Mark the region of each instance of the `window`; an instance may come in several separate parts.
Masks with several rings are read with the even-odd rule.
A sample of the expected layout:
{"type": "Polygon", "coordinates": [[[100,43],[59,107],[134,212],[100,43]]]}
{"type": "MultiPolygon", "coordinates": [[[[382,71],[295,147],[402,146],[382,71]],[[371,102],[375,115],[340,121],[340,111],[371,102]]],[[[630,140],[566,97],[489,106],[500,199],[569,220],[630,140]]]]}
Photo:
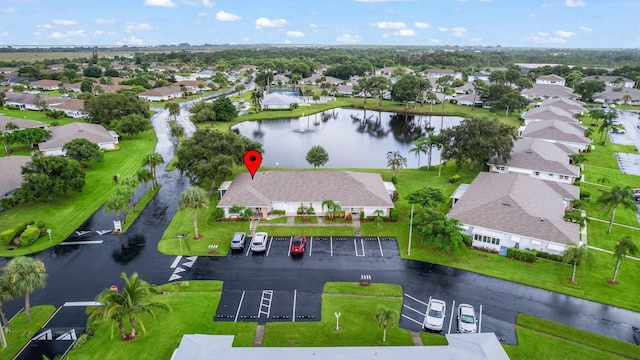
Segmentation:
{"type": "Polygon", "coordinates": [[[551,178],[555,176],[554,175],[550,173],[550,174],[547,175],[551,178]]]}
{"type": "Polygon", "coordinates": [[[537,171],[535,172],[534,173],[535,176],[539,176],[540,174],[541,173],[537,171]]]}
{"type": "Polygon", "coordinates": [[[483,235],[478,234],[474,234],[474,240],[482,242],[489,244],[498,245],[500,244],[500,239],[495,238],[483,235]]]}
{"type": "Polygon", "coordinates": [[[534,245],[541,245],[541,241],[536,240],[532,240],[531,243],[534,245]]]}

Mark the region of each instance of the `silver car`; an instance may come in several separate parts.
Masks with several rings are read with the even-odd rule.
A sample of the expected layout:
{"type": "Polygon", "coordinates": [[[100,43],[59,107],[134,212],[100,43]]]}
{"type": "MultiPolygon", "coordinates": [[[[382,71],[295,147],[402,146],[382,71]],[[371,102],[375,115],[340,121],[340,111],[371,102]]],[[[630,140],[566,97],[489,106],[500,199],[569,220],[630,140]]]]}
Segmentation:
{"type": "Polygon", "coordinates": [[[234,233],[231,241],[230,248],[233,250],[240,250],[244,249],[245,245],[246,235],[244,232],[238,232],[234,233]]]}
{"type": "Polygon", "coordinates": [[[423,325],[425,329],[436,331],[441,331],[443,328],[444,320],[446,312],[446,304],[443,300],[431,299],[429,302],[426,315],[424,321],[423,325]]]}
{"type": "Polygon", "coordinates": [[[268,239],[268,234],[265,232],[259,232],[254,235],[250,248],[252,252],[262,252],[266,250],[267,243],[268,239]]]}
{"type": "Polygon", "coordinates": [[[476,320],[475,311],[472,305],[466,304],[460,304],[458,308],[457,317],[458,333],[474,333],[477,331],[476,324],[476,320]]]}

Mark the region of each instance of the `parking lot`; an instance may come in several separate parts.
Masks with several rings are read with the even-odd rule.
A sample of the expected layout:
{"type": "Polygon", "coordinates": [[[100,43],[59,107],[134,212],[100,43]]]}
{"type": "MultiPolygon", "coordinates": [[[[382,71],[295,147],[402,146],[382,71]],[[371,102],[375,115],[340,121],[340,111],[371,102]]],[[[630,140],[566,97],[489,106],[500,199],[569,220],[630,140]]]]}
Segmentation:
{"type": "MultiPolygon", "coordinates": [[[[369,237],[363,236],[359,237],[349,236],[313,236],[307,238],[304,256],[312,257],[333,256],[379,257],[399,257],[399,251],[396,238],[392,237],[369,237]]],[[[243,251],[230,251],[229,256],[238,256],[261,255],[271,257],[291,257],[290,249],[293,236],[269,236],[266,252],[253,253],[250,248],[252,237],[247,237],[245,248],[243,251]]]]}

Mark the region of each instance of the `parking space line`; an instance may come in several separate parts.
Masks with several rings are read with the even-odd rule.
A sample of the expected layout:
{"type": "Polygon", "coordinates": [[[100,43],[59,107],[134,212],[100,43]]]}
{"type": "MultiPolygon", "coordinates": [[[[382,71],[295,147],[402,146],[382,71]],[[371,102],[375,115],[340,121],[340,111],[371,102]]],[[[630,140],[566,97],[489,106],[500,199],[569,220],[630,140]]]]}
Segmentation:
{"type": "Polygon", "coordinates": [[[291,235],[290,240],[288,251],[288,255],[290,258],[291,252],[291,247],[293,236],[292,237],[291,235]]]}
{"type": "Polygon", "coordinates": [[[292,322],[295,322],[296,315],[296,311],[297,293],[297,289],[294,289],[294,293],[293,308],[292,318],[292,322]]]}
{"type": "Polygon", "coordinates": [[[259,309],[258,313],[258,317],[259,319],[261,314],[265,314],[267,318],[268,319],[270,315],[270,311],[273,294],[273,290],[263,290],[259,309]],[[265,311],[263,311],[263,307],[265,307],[268,309],[265,311]]]}
{"type": "Polygon", "coordinates": [[[237,321],[239,314],[243,301],[245,295],[245,291],[243,291],[242,294],[237,310],[236,315],[234,321],[234,322],[238,322],[237,321]]]}
{"type": "Polygon", "coordinates": [[[331,256],[333,256],[333,252],[332,239],[332,235],[330,238],[330,252],[331,256]]]}
{"type": "Polygon", "coordinates": [[[176,256],[175,260],[173,262],[170,267],[170,268],[175,269],[181,260],[182,258],[182,256],[176,256]]]}
{"type": "Polygon", "coordinates": [[[311,256],[313,248],[313,236],[311,236],[310,243],[310,247],[309,256],[311,256]]]}
{"type": "MultiPolygon", "coordinates": [[[[405,293],[404,292],[404,296],[405,296],[424,305],[427,306],[428,306],[428,303],[426,303],[405,293]]],[[[431,300],[431,297],[430,298],[431,300]]]]}
{"type": "Polygon", "coordinates": [[[481,331],[482,319],[482,311],[483,307],[481,304],[480,307],[479,318],[478,333],[482,332],[481,331]]]}
{"type": "Polygon", "coordinates": [[[426,314],[411,307],[407,305],[403,305],[403,307],[407,308],[415,312],[424,316],[426,315],[426,314]]]}
{"type": "Polygon", "coordinates": [[[360,238],[362,253],[364,254],[361,256],[366,256],[364,244],[364,240],[361,238],[360,238]]]}
{"type": "Polygon", "coordinates": [[[247,250],[245,254],[245,256],[249,256],[248,255],[250,251],[251,246],[251,242],[254,240],[252,238],[250,242],[249,241],[249,246],[247,246],[247,250]]]}
{"type": "MultiPolygon", "coordinates": [[[[452,333],[451,332],[452,321],[454,316],[455,303],[455,299],[454,301],[453,299],[452,306],[450,313],[450,321],[448,330],[448,334],[452,333]]],[[[446,314],[445,315],[446,317],[446,314]]]]}
{"type": "MultiPolygon", "coordinates": [[[[358,252],[357,243],[357,239],[355,238],[353,239],[354,243],[355,256],[359,257],[360,256],[365,256],[364,252],[364,248],[363,250],[363,254],[360,255],[358,252]]],[[[362,239],[361,240],[362,242],[362,239]]]]}
{"type": "Polygon", "coordinates": [[[381,245],[380,237],[377,238],[378,243],[381,256],[384,257],[383,251],[381,245]]]}
{"type": "Polygon", "coordinates": [[[273,242],[273,236],[272,236],[269,242],[268,251],[267,249],[266,256],[268,256],[269,255],[270,249],[273,242]]]}
{"type": "Polygon", "coordinates": [[[414,319],[403,314],[401,314],[401,317],[403,317],[420,325],[423,326],[424,324],[419,322],[414,319]]]}

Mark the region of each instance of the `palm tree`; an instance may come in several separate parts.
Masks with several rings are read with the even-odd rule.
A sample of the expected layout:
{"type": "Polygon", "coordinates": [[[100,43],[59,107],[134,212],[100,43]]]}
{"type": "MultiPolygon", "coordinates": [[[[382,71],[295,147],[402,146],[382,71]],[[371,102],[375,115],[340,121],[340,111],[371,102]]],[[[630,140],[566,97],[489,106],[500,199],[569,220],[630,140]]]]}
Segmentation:
{"type": "Polygon", "coordinates": [[[631,187],[626,187],[614,186],[608,191],[603,191],[602,195],[597,199],[597,203],[608,207],[607,212],[611,210],[611,216],[608,229],[608,233],[611,233],[613,223],[617,207],[621,205],[628,209],[636,209],[635,198],[633,190],[631,187]]]}
{"type": "Polygon", "coordinates": [[[407,159],[403,157],[399,151],[394,152],[390,151],[387,154],[387,166],[392,170],[393,174],[393,179],[396,179],[400,169],[407,166],[407,159]]]}
{"type": "Polygon", "coordinates": [[[414,146],[414,147],[409,150],[409,153],[415,153],[418,159],[418,170],[420,167],[420,154],[422,153],[427,155],[429,151],[429,147],[427,145],[427,139],[423,136],[417,139],[413,142],[414,146]]]}
{"type": "Polygon", "coordinates": [[[632,96],[630,94],[626,94],[622,97],[621,101],[622,100],[624,105],[628,105],[629,102],[633,100],[632,96]]]}
{"type": "Polygon", "coordinates": [[[103,304],[102,306],[92,307],[88,308],[89,316],[87,323],[87,327],[97,326],[97,320],[107,320],[111,321],[111,338],[113,338],[113,330],[114,326],[117,326],[120,332],[121,340],[127,340],[127,335],[123,323],[123,319],[125,315],[124,303],[124,299],[119,292],[110,289],[106,289],[96,297],[96,302],[103,304]]]}
{"type": "MultiPolygon", "coordinates": [[[[7,333],[9,332],[9,324],[5,313],[3,309],[3,303],[12,299],[13,299],[13,294],[8,284],[4,280],[0,278],[0,316],[2,323],[0,323],[0,330],[1,332],[3,323],[7,333]]],[[[2,347],[6,347],[6,343],[5,345],[2,347]]]]}
{"type": "Polygon", "coordinates": [[[616,244],[613,255],[617,259],[613,277],[611,283],[615,284],[618,272],[622,259],[629,255],[635,255],[638,251],[638,247],[633,241],[630,236],[627,235],[620,239],[616,244]]]}
{"type": "Polygon", "coordinates": [[[153,180],[153,176],[152,172],[149,169],[145,168],[140,168],[136,174],[137,179],[139,182],[143,182],[147,187],[147,183],[153,180]]]}
{"type": "Polygon", "coordinates": [[[41,260],[23,256],[19,256],[11,260],[5,267],[2,279],[14,295],[24,295],[25,303],[24,309],[29,322],[32,321],[30,309],[30,293],[37,289],[45,287],[47,277],[45,265],[41,260]]]}
{"type": "Polygon", "coordinates": [[[330,218],[329,219],[333,218],[333,216],[335,209],[335,202],[332,200],[324,200],[321,205],[322,210],[324,211],[325,205],[327,209],[325,212],[326,217],[330,218]]]}
{"type": "Polygon", "coordinates": [[[197,213],[198,209],[208,209],[208,198],[205,192],[202,188],[195,186],[191,186],[182,193],[180,204],[180,209],[193,209],[193,219],[195,231],[195,235],[194,239],[200,239],[199,230],[198,231],[197,213]]]}
{"type": "Polygon", "coordinates": [[[175,121],[178,115],[180,115],[181,110],[179,104],[174,102],[167,102],[164,108],[168,110],[169,111],[169,115],[173,117],[174,121],[175,121]]]}
{"type": "Polygon", "coordinates": [[[125,282],[121,295],[125,300],[123,304],[124,311],[129,317],[131,328],[130,338],[136,338],[136,327],[138,323],[145,333],[147,333],[142,320],[137,317],[141,314],[148,314],[155,318],[154,309],[158,309],[170,311],[169,305],[163,303],[150,301],[149,296],[152,292],[151,286],[145,281],[139,278],[136,271],[129,277],[123,272],[121,277],[125,282]]]}
{"type": "Polygon", "coordinates": [[[112,211],[116,213],[116,221],[120,222],[120,213],[126,211],[128,204],[128,199],[121,194],[115,192],[106,200],[105,204],[104,213],[108,213],[112,211]]]}
{"type": "Polygon", "coordinates": [[[576,153],[569,155],[570,160],[573,165],[579,165],[582,163],[587,161],[587,159],[585,155],[583,153],[579,152],[580,153],[576,153]]]}
{"type": "Polygon", "coordinates": [[[152,184],[154,187],[157,186],[157,181],[156,166],[160,165],[160,164],[164,163],[164,159],[163,158],[159,153],[155,152],[149,154],[147,154],[144,159],[144,164],[148,165],[151,169],[153,176],[153,180],[152,184]]]}
{"type": "Polygon", "coordinates": [[[171,124],[170,125],[170,132],[171,136],[175,137],[179,143],[180,138],[185,136],[185,131],[184,127],[178,124],[173,123],[171,124]]]}
{"type": "Polygon", "coordinates": [[[388,308],[384,308],[380,307],[376,315],[376,318],[378,322],[378,326],[383,328],[383,342],[386,342],[386,334],[387,326],[391,327],[395,324],[397,317],[397,313],[393,310],[388,308]]]}
{"type": "Polygon", "coordinates": [[[264,93],[262,89],[260,88],[255,88],[251,95],[251,100],[256,110],[256,113],[260,111],[262,99],[264,98],[264,93]]]}
{"type": "Polygon", "coordinates": [[[572,284],[575,283],[575,277],[576,269],[578,262],[583,262],[587,261],[589,257],[587,246],[577,245],[573,242],[569,242],[564,252],[563,257],[563,264],[566,264],[570,262],[573,264],[572,276],[570,281],[572,284]]]}
{"type": "Polygon", "coordinates": [[[378,209],[374,211],[373,214],[376,218],[376,220],[378,227],[382,227],[381,226],[383,220],[382,217],[385,211],[378,209]]]}
{"type": "Polygon", "coordinates": [[[440,135],[436,135],[433,131],[429,131],[426,137],[426,144],[428,148],[428,170],[430,169],[433,149],[434,148],[440,149],[441,147],[441,140],[440,135]]]}
{"type": "Polygon", "coordinates": [[[138,187],[140,182],[135,175],[121,177],[115,190],[118,193],[124,195],[128,199],[129,205],[129,212],[134,213],[134,202],[133,200],[135,192],[138,187]]]}

